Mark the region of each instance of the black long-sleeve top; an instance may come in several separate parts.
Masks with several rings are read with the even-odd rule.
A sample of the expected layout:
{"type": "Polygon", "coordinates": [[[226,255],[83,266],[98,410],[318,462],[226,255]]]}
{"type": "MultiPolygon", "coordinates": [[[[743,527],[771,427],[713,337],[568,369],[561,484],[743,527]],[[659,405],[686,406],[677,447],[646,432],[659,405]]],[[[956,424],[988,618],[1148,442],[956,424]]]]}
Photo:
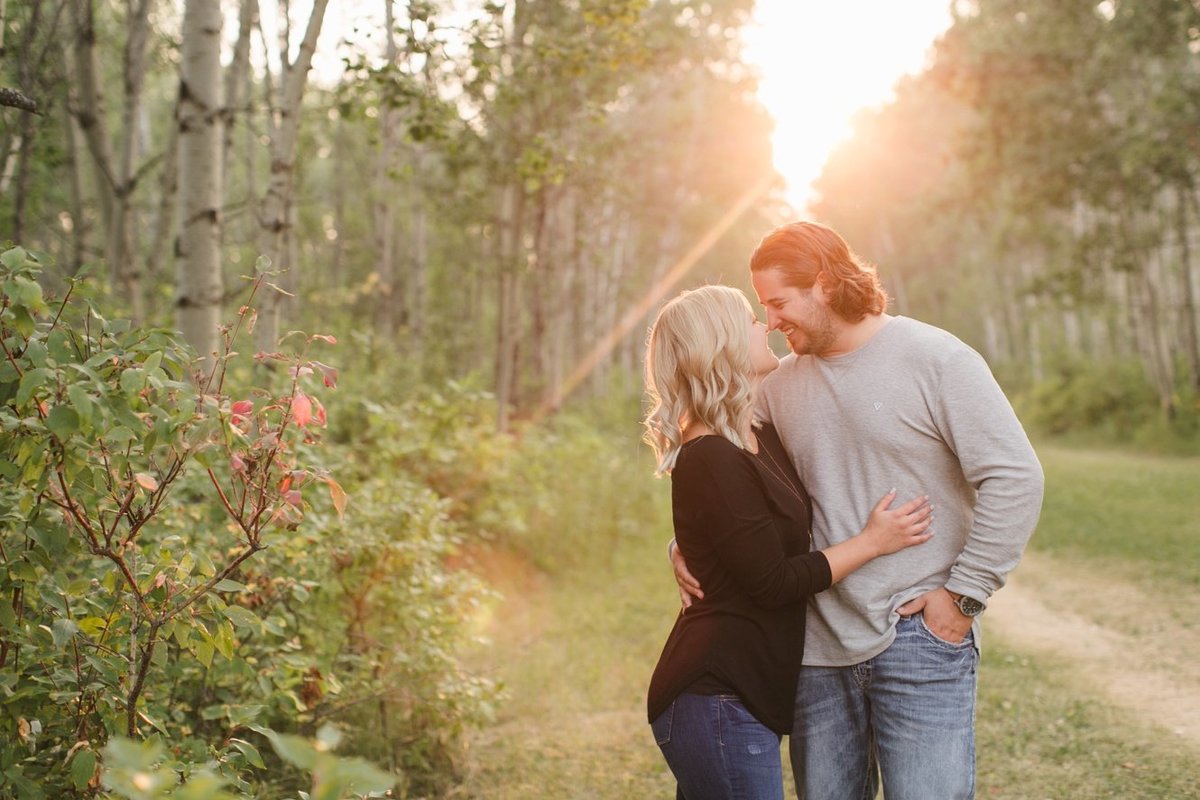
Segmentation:
{"type": "Polygon", "coordinates": [[[751,454],[718,435],[701,436],[685,444],[672,471],[672,502],[676,542],[706,596],[678,615],[652,677],[648,695],[649,720],[657,719],[677,696],[698,682],[710,684],[712,679],[734,691],[757,720],[781,735],[791,731],[796,686],[803,654],[806,603],[809,596],[832,585],[829,563],[821,552],[810,552],[811,503],[773,427],[767,424],[758,431],[759,454],[751,454]]]}

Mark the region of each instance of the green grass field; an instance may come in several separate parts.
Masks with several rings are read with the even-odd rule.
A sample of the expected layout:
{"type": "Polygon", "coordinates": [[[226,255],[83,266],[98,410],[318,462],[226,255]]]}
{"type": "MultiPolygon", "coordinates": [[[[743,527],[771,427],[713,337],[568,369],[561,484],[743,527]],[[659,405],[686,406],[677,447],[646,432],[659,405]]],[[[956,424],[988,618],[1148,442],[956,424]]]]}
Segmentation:
{"type": "MultiPolygon", "coordinates": [[[[620,515],[638,514],[644,524],[626,527],[607,564],[570,569],[533,588],[514,585],[493,629],[493,646],[479,657],[506,683],[510,696],[495,725],[474,737],[463,784],[453,796],[476,798],[673,798],[673,784],[650,736],[644,713],[644,690],[678,603],[663,548],[669,536],[668,484],[664,481],[644,507],[623,509],[620,515]]],[[[978,797],[1020,800],[1071,798],[1200,798],[1200,754],[1185,742],[1162,734],[1150,721],[1108,705],[1103,698],[1079,688],[1070,661],[1051,657],[1033,658],[996,636],[986,638],[978,708],[978,797]]],[[[1105,571],[1115,568],[1151,592],[1164,586],[1196,587],[1198,511],[1194,496],[1200,484],[1200,462],[1046,448],[1041,452],[1048,476],[1048,497],[1034,549],[1105,571]]]]}

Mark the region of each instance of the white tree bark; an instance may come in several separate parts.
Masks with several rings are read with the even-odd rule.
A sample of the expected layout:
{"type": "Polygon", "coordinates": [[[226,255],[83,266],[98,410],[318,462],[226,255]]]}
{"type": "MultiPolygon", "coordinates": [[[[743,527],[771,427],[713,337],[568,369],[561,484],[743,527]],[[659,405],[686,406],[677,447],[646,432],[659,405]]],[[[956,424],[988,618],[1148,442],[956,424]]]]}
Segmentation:
{"type": "Polygon", "coordinates": [[[108,260],[121,296],[129,305],[131,317],[136,323],[146,318],[142,291],[140,267],[136,254],[132,200],[136,187],[135,158],[139,150],[138,127],[146,68],[146,56],[152,0],[135,0],[129,10],[124,57],[122,120],[114,189],[113,215],[108,233],[108,260]]]}
{"type": "MultiPolygon", "coordinates": [[[[376,254],[376,269],[380,287],[376,320],[385,336],[393,334],[398,328],[405,297],[397,275],[395,203],[398,191],[395,178],[395,165],[397,141],[400,124],[399,111],[386,102],[379,117],[380,131],[377,154],[374,219],[376,254]]],[[[385,56],[389,70],[396,68],[399,50],[396,43],[394,0],[385,0],[385,56]]]]}
{"type": "MultiPolygon", "coordinates": [[[[290,281],[295,284],[294,270],[299,266],[290,262],[292,205],[296,150],[304,91],[327,6],[329,0],[314,0],[305,34],[294,62],[289,62],[286,40],[281,42],[281,63],[285,65],[280,77],[280,101],[277,108],[269,147],[271,158],[269,183],[259,211],[260,230],[262,234],[262,254],[269,258],[273,269],[286,269],[294,272],[290,281]]],[[[260,349],[274,350],[278,339],[282,292],[269,291],[262,295],[256,338],[260,349]]]]}
{"type": "Polygon", "coordinates": [[[179,242],[177,313],[178,326],[209,368],[214,364],[218,348],[218,329],[223,292],[223,283],[220,254],[223,181],[221,170],[222,125],[223,115],[220,53],[222,16],[219,0],[187,0],[184,13],[178,117],[179,137],[179,187],[183,213],[179,242]]]}

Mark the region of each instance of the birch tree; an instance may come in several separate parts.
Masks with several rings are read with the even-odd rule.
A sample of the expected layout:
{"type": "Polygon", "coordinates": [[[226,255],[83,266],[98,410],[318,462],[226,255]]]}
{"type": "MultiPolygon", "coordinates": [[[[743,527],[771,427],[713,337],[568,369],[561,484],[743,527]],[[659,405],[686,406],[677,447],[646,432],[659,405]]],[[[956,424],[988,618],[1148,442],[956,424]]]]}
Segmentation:
{"type": "MultiPolygon", "coordinates": [[[[270,120],[270,163],[268,184],[258,212],[260,231],[260,251],[274,269],[297,270],[300,265],[289,261],[288,255],[292,248],[292,210],[297,143],[301,120],[305,87],[329,0],[314,0],[304,35],[294,61],[289,56],[286,34],[281,38],[280,57],[281,70],[277,97],[278,105],[273,109],[270,120]]],[[[263,296],[255,339],[260,348],[269,351],[274,350],[279,334],[280,316],[284,293],[277,291],[263,296]]],[[[281,18],[287,20],[287,2],[281,9],[281,18]]]]}
{"type": "Polygon", "coordinates": [[[185,337],[210,367],[213,363],[218,349],[218,329],[224,289],[220,251],[223,195],[222,156],[222,74],[220,58],[220,40],[223,20],[219,3],[214,0],[187,0],[184,10],[178,114],[179,144],[179,191],[182,209],[182,220],[178,246],[177,323],[185,337]]]}

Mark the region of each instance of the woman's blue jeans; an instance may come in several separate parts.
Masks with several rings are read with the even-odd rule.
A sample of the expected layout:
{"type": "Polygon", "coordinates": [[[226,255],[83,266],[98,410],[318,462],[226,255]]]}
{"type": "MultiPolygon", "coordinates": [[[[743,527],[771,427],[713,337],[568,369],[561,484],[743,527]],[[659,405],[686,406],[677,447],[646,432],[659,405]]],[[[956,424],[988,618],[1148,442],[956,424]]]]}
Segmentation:
{"type": "Polygon", "coordinates": [[[655,738],[677,782],[677,800],[782,800],[783,792],[780,750],[781,737],[759,722],[734,694],[709,696],[682,694],[651,725],[655,738]]]}

